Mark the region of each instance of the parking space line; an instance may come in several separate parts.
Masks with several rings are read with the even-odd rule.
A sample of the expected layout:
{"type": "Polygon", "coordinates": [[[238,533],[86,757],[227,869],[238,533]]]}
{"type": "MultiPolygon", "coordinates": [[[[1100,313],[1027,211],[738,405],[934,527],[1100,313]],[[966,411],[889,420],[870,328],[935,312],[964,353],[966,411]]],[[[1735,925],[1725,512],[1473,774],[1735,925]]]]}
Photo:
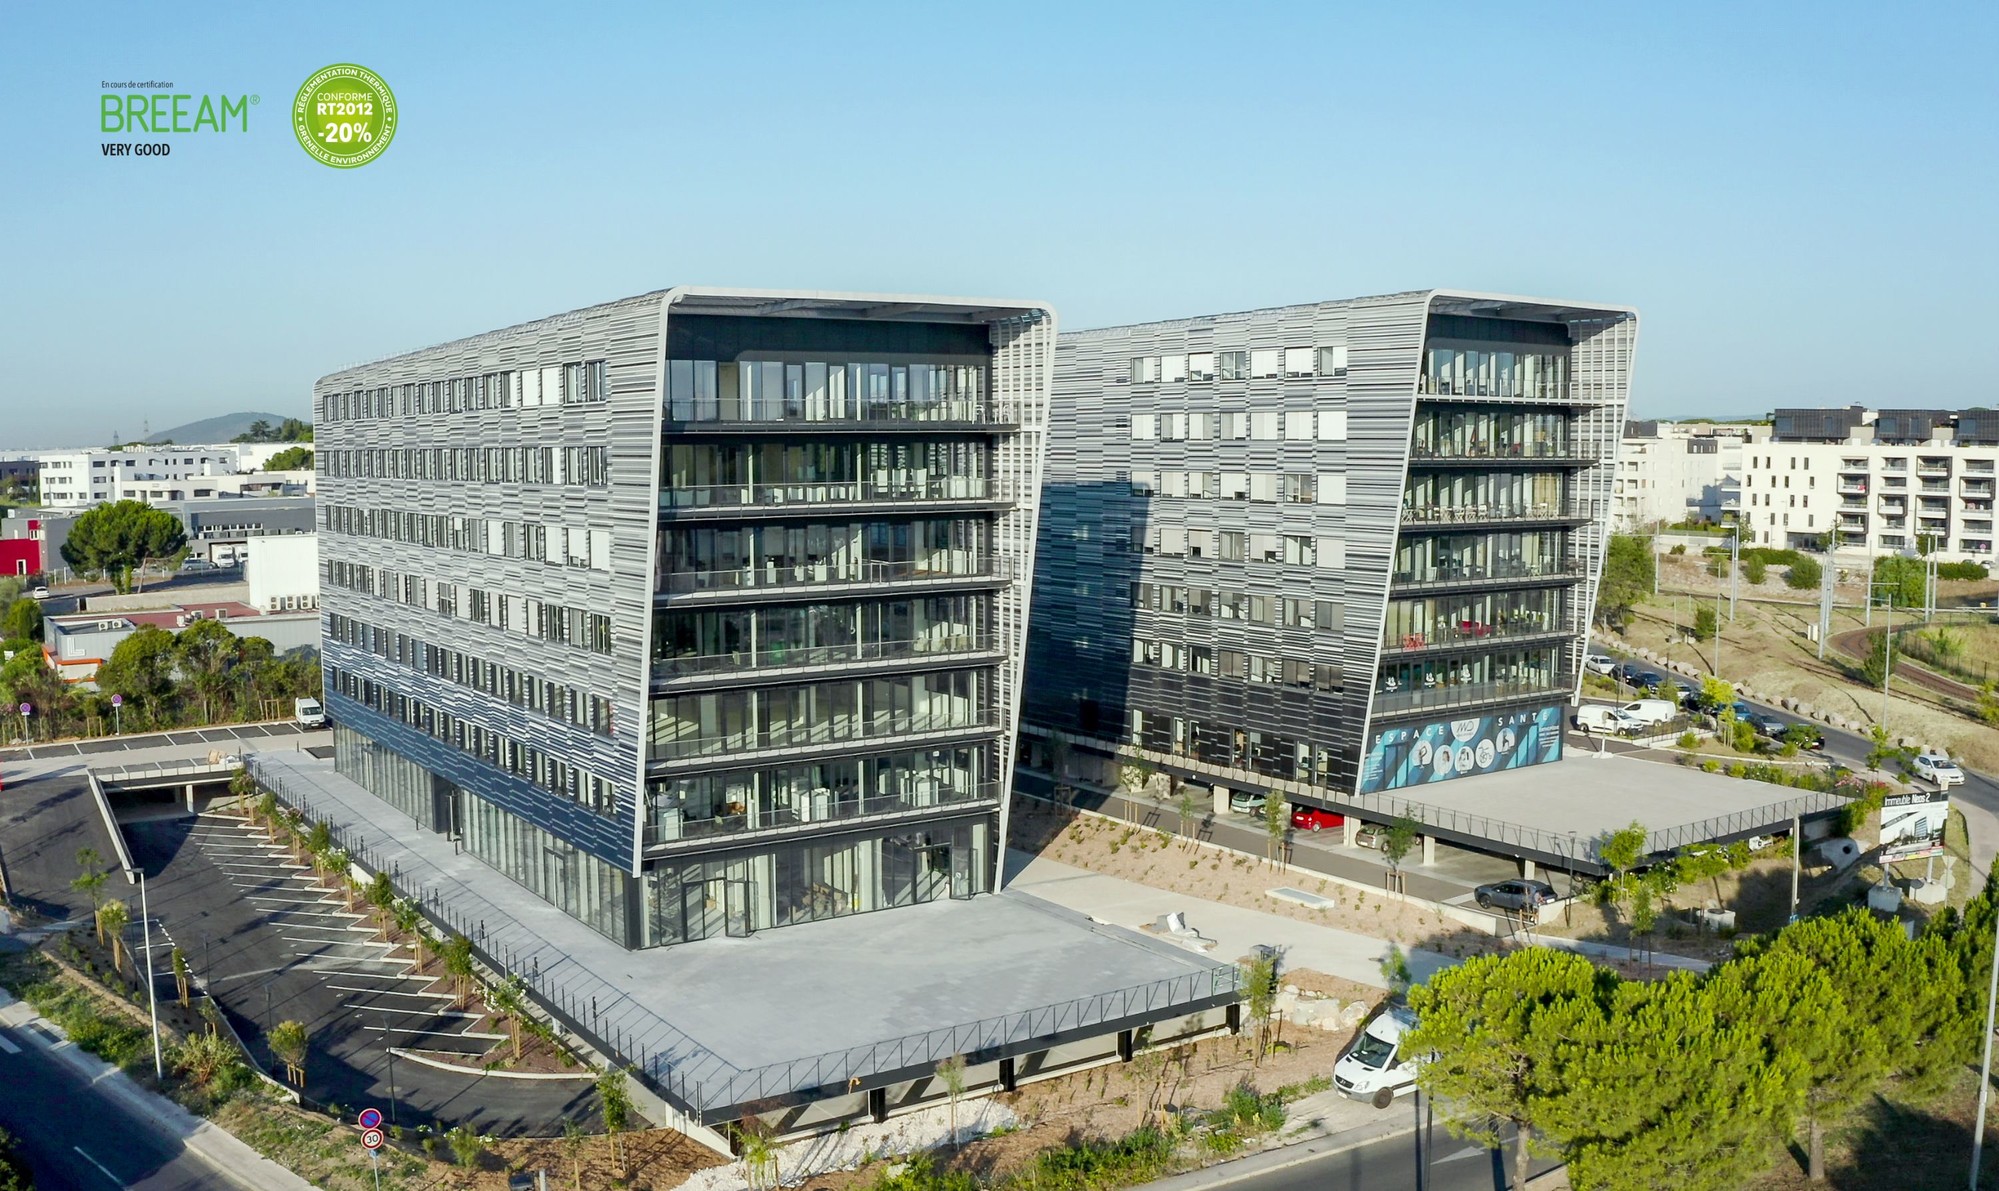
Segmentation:
{"type": "Polygon", "coordinates": [[[456,999],[453,994],[429,992],[407,992],[390,989],[372,989],[350,986],[328,985],[329,990],[361,993],[372,996],[397,997],[451,1001],[456,999]]]}

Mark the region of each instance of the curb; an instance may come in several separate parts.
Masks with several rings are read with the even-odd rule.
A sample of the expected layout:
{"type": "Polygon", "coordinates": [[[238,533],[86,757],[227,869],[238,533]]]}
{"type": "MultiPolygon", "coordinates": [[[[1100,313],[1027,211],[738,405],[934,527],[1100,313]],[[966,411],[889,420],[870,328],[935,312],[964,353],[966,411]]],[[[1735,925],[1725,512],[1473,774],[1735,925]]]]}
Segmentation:
{"type": "Polygon", "coordinates": [[[443,1071],[470,1076],[533,1081],[578,1080],[594,1080],[597,1074],[587,1070],[575,1073],[561,1072],[511,1072],[459,1065],[428,1057],[413,1051],[391,1047],[389,1053],[399,1058],[424,1066],[443,1071]]]}
{"type": "Polygon", "coordinates": [[[1417,1126],[1381,1123],[1361,1126],[1286,1144],[1251,1155],[1162,1179],[1145,1185],[1145,1191],[1186,1191],[1224,1186],[1258,1177],[1359,1148],[1377,1142],[1415,1133],[1417,1126]]]}

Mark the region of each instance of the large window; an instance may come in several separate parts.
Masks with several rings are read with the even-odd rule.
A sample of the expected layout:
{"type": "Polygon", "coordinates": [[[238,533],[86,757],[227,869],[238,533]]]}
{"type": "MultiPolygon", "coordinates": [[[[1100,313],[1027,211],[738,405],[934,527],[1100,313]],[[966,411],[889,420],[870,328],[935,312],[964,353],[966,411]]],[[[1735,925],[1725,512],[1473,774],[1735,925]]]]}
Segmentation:
{"type": "Polygon", "coordinates": [[[1383,632],[1383,646],[1392,649],[1412,649],[1457,643],[1471,643],[1514,636],[1551,632],[1563,627],[1565,592],[1561,589],[1543,589],[1390,600],[1383,632]]]}
{"type": "Polygon", "coordinates": [[[907,751],[786,766],[657,780],[649,788],[646,843],[656,844],[745,831],[769,830],[997,798],[999,788],[990,771],[990,754],[983,745],[954,748],[907,751]]]}
{"type": "Polygon", "coordinates": [[[642,946],[660,946],[924,903],[950,897],[965,898],[988,891],[992,836],[991,821],[983,818],[864,838],[790,844],[757,855],[665,865],[644,874],[647,910],[642,923],[642,946]]]}
{"type": "Polygon", "coordinates": [[[1399,583],[1539,577],[1566,573],[1573,567],[1566,548],[1566,534],[1560,531],[1542,531],[1525,533],[1451,534],[1414,537],[1399,543],[1393,578],[1399,583]]]}
{"type": "Polygon", "coordinates": [[[667,418],[673,421],[801,421],[902,420],[986,422],[997,412],[988,403],[985,365],[972,363],[903,363],[670,360],[667,365],[667,418]]]}
{"type": "Polygon", "coordinates": [[[675,696],[652,701],[650,735],[654,759],[712,756],[763,748],[774,749],[985,726],[992,722],[986,706],[988,678],[985,671],[969,670],[675,696]]]}
{"type": "Polygon", "coordinates": [[[874,601],[781,605],[763,608],[661,613],[656,616],[653,642],[655,675],[666,677],[725,669],[795,666],[966,651],[988,646],[986,596],[958,595],[874,601]]]}
{"type": "Polygon", "coordinates": [[[1560,675],[1560,645],[1496,650],[1490,653],[1471,656],[1388,662],[1379,671],[1374,702],[1377,711],[1390,712],[1416,708],[1454,706],[1553,690],[1560,675]]]}
{"type": "Polygon", "coordinates": [[[1567,395],[1568,352],[1557,349],[1536,351],[1460,346],[1433,345],[1423,355],[1419,391],[1425,394],[1558,400],[1567,395]]]}
{"type": "Polygon", "coordinates": [[[1404,521],[1423,522],[1562,516],[1568,514],[1564,502],[1565,476],[1558,472],[1439,472],[1411,474],[1404,496],[1404,521]]]}
{"type": "Polygon", "coordinates": [[[667,527],[660,534],[658,583],[663,591],[687,591],[984,575],[992,572],[993,558],[986,546],[989,530],[985,521],[962,518],[825,523],[802,525],[764,524],[720,527],[667,527]]]}
{"type": "Polygon", "coordinates": [[[699,507],[717,505],[760,505],[890,499],[980,499],[988,496],[989,452],[984,445],[967,442],[895,442],[863,443],[768,443],[754,446],[675,442],[667,448],[661,480],[662,507],[699,507]]]}
{"type": "Polygon", "coordinates": [[[1417,414],[1412,434],[1412,455],[1417,461],[1430,458],[1529,458],[1565,456],[1571,454],[1571,417],[1563,412],[1482,409],[1475,406],[1425,405],[1417,414]]]}

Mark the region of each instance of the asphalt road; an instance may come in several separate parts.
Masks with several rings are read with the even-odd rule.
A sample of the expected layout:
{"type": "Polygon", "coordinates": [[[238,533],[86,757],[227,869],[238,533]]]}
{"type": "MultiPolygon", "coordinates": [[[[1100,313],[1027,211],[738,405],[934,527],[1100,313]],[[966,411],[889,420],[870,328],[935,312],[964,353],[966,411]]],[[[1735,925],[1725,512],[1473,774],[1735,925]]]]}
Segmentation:
{"type": "Polygon", "coordinates": [[[53,1038],[31,1027],[0,1029],[0,1084],[11,1090],[0,1096],[0,1125],[16,1136],[32,1167],[37,1191],[113,1191],[120,1187],[157,1191],[199,1191],[232,1185],[223,1172],[187,1148],[163,1126],[133,1111],[55,1055],[53,1038]]]}
{"type": "MultiPolygon", "coordinates": [[[[1506,1191],[1512,1151],[1490,1151],[1451,1137],[1439,1122],[1432,1128],[1427,1183],[1423,1179],[1424,1156],[1419,1133],[1408,1133],[1239,1178],[1229,1178],[1227,1166],[1208,1170],[1203,1186],[1227,1179],[1226,1186],[1241,1191],[1506,1191]]],[[[1531,1168],[1537,1174],[1557,1164],[1537,1159],[1531,1168]]],[[[1393,1111],[1407,1113],[1414,1109],[1409,1102],[1398,1102],[1393,1111]]]]}

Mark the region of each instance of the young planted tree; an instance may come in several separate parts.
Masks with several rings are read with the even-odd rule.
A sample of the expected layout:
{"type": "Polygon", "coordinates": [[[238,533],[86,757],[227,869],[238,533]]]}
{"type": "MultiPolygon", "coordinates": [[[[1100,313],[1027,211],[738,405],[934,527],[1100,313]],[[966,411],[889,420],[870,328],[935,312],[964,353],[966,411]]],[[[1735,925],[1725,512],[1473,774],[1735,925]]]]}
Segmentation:
{"type": "Polygon", "coordinates": [[[191,972],[184,951],[176,946],[171,951],[171,966],[176,984],[179,1002],[184,1009],[190,1006],[191,972]]]}
{"type": "Polygon", "coordinates": [[[1274,950],[1266,948],[1258,951],[1241,965],[1244,985],[1245,1007],[1252,1026],[1252,1064],[1257,1066],[1268,1048],[1278,981],[1277,967],[1278,959],[1274,950]]]}
{"type": "Polygon", "coordinates": [[[394,921],[393,912],[396,896],[392,882],[386,872],[377,872],[368,883],[363,893],[364,899],[374,911],[374,917],[385,938],[394,921]]]}
{"type": "Polygon", "coordinates": [[[488,991],[487,1001],[494,1012],[509,1023],[514,1061],[519,1061],[523,1053],[523,1033],[530,1005],[525,982],[518,974],[510,974],[507,978],[492,986],[488,991]]]}
{"type": "Polygon", "coordinates": [[[228,788],[231,795],[244,803],[246,816],[255,813],[250,801],[256,793],[256,781],[246,767],[237,769],[230,779],[228,788]]]}
{"type": "Polygon", "coordinates": [[[778,1185],[778,1158],[771,1127],[755,1113],[747,1113],[738,1121],[737,1138],[747,1187],[752,1191],[765,1191],[778,1185]]]}
{"type": "Polygon", "coordinates": [[[1422,824],[1420,820],[1406,814],[1396,818],[1381,838],[1381,852],[1388,865],[1388,884],[1398,892],[1404,891],[1405,885],[1400,866],[1417,841],[1422,824]]]}
{"type": "Polygon", "coordinates": [[[595,1084],[614,1170],[621,1179],[625,1175],[624,1154],[620,1137],[630,1123],[631,1103],[625,1074],[622,1070],[614,1069],[601,1074],[595,1084]]]}
{"type": "Polygon", "coordinates": [[[963,1055],[954,1055],[936,1064],[935,1075],[945,1086],[949,1104],[949,1131],[950,1143],[955,1149],[958,1145],[958,1135],[956,1123],[956,1111],[959,1100],[966,1088],[966,1063],[963,1055]]]}
{"type": "Polygon", "coordinates": [[[1645,859],[1649,834],[1642,824],[1635,822],[1604,839],[1598,849],[1599,858],[1612,875],[1599,888],[1599,894],[1620,910],[1628,925],[1631,920],[1631,903],[1637,888],[1635,868],[1645,859]]]}
{"type": "Polygon", "coordinates": [[[280,821],[280,813],[277,801],[273,794],[265,792],[252,803],[254,816],[265,829],[269,840],[275,842],[280,821]]]}
{"type": "Polygon", "coordinates": [[[1560,1137],[1543,1138],[1538,1132],[1561,1118],[1571,1082],[1566,1068],[1574,1059],[1567,1039],[1579,1017],[1586,1016],[1608,996],[1617,978],[1579,955],[1533,947],[1501,956],[1480,956],[1443,971],[1409,992],[1409,999],[1419,1023],[1402,1043],[1408,1053],[1432,1055],[1417,1076],[1453,1134],[1494,1149],[1501,1145],[1509,1128],[1515,1132],[1514,1187],[1525,1187],[1532,1154],[1551,1150],[1560,1137]]]}
{"type": "MultiPolygon", "coordinates": [[[[87,846],[76,851],[75,862],[81,874],[71,881],[71,889],[89,896],[94,916],[103,904],[107,875],[103,859],[94,847],[87,846]]],[[[101,920],[97,927],[98,940],[101,945],[104,941],[101,920]]]]}
{"type": "Polygon", "coordinates": [[[466,936],[454,934],[447,938],[438,949],[446,971],[452,979],[459,1009],[463,1010],[467,1005],[475,971],[472,944],[466,936]]]}
{"type": "Polygon", "coordinates": [[[349,911],[354,909],[355,890],[351,872],[351,856],[345,849],[335,847],[318,854],[315,858],[314,864],[322,878],[332,883],[336,890],[341,893],[349,911]]]}
{"type": "Polygon", "coordinates": [[[295,1085],[303,1086],[309,1046],[309,1033],[305,1025],[299,1021],[287,1019],[278,1023],[270,1032],[267,1039],[273,1057],[285,1066],[287,1079],[295,1085]]]}
{"type": "Polygon", "coordinates": [[[572,1191],[581,1191],[581,1157],[588,1135],[583,1126],[573,1119],[565,1118],[562,1123],[561,1144],[565,1156],[570,1160],[572,1167],[572,1191]]]}
{"type": "Polygon", "coordinates": [[[219,1084],[226,1084],[232,1071],[238,1064],[235,1047],[215,1034],[198,1034],[191,1037],[174,1049],[172,1063],[174,1070],[185,1077],[199,1089],[206,1090],[219,1084]]]}
{"type": "Polygon", "coordinates": [[[1695,607],[1691,634],[1697,642],[1706,642],[1713,639],[1718,629],[1719,619],[1715,607],[1702,602],[1695,607]]]}
{"type": "Polygon", "coordinates": [[[1284,862],[1286,838],[1289,825],[1289,808],[1285,801],[1273,794],[1264,803],[1262,815],[1266,834],[1267,858],[1273,865],[1284,862]]]}
{"type": "Polygon", "coordinates": [[[1195,848],[1197,840],[1199,801],[1192,788],[1183,783],[1179,787],[1175,801],[1175,811],[1179,830],[1185,842],[1185,848],[1190,849],[1195,848]]]}
{"type": "Polygon", "coordinates": [[[461,1168],[469,1170],[475,1168],[484,1153],[483,1141],[476,1129],[469,1123],[462,1123],[448,1133],[447,1139],[455,1161],[461,1168]]]}
{"type": "Polygon", "coordinates": [[[113,950],[114,969],[122,974],[124,963],[124,946],[123,931],[130,921],[129,910],[121,900],[112,899],[104,902],[96,911],[96,919],[101,943],[107,935],[113,950]]]}

